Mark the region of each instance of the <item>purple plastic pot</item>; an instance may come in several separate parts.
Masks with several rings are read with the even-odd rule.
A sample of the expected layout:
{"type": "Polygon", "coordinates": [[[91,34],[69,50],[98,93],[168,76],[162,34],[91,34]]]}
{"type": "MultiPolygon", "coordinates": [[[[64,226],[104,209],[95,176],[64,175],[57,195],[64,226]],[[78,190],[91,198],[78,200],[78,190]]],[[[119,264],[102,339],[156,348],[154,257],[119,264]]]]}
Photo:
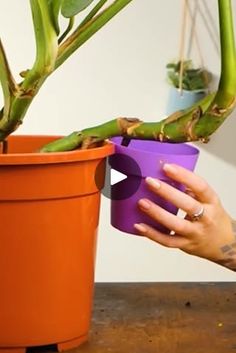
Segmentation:
{"type": "Polygon", "coordinates": [[[166,182],[184,192],[184,185],[175,182],[166,176],[162,169],[164,163],[173,163],[184,167],[189,170],[193,171],[195,167],[199,154],[199,150],[192,146],[182,143],[164,143],[148,140],[131,140],[128,147],[121,145],[122,137],[115,137],[110,140],[115,144],[115,155],[109,157],[109,163],[112,168],[126,175],[126,179],[111,187],[111,224],[116,228],[126,233],[137,234],[133,223],[145,223],[168,234],[169,230],[152,220],[139,210],[137,203],[140,198],[148,198],[173,214],[177,214],[178,210],[174,205],[148,190],[144,179],[148,176],[154,177],[166,182]],[[129,191],[134,189],[134,193],[129,191]],[[125,197],[126,193],[129,197],[125,197]]]}

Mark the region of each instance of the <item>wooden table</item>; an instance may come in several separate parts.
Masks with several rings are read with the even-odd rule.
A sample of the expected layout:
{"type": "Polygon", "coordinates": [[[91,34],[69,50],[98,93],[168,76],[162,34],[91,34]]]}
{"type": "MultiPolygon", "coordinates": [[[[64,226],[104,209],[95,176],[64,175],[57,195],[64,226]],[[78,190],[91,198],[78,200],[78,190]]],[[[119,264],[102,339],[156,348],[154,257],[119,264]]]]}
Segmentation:
{"type": "Polygon", "coordinates": [[[121,284],[97,284],[96,287],[93,319],[90,340],[79,348],[73,351],[76,353],[179,353],[221,353],[236,352],[236,283],[133,283],[121,284]]]}
{"type": "Polygon", "coordinates": [[[112,283],[108,284],[96,284],[94,308],[91,332],[89,341],[78,348],[71,351],[71,353],[221,353],[236,352],[236,283],[231,283],[112,283]]]}

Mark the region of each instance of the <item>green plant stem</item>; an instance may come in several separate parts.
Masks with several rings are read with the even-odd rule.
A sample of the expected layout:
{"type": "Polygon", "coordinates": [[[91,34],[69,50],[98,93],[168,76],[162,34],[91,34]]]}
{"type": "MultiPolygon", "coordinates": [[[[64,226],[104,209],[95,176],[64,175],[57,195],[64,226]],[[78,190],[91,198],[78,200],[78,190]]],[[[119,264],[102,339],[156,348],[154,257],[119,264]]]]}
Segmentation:
{"type": "Polygon", "coordinates": [[[58,45],[57,36],[51,19],[47,0],[30,0],[31,7],[34,26],[36,46],[36,59],[33,67],[27,74],[25,79],[22,84],[22,89],[27,90],[35,86],[37,86],[38,82],[41,87],[40,80],[42,77],[43,79],[53,72],[58,52],[58,45]]]}
{"type": "Polygon", "coordinates": [[[210,135],[214,133],[235,108],[236,102],[236,63],[235,44],[231,0],[218,0],[219,10],[220,33],[221,53],[221,75],[218,90],[215,94],[209,95],[201,101],[188,110],[177,112],[159,122],[149,123],[145,123],[137,119],[133,120],[125,118],[119,118],[98,126],[78,132],[75,132],[69,136],[43,147],[42,152],[52,152],[78,148],[79,147],[85,148],[95,145],[93,144],[109,137],[120,135],[131,138],[150,139],[166,142],[184,142],[200,140],[204,142],[208,142],[210,135]]]}
{"type": "MultiPolygon", "coordinates": [[[[77,49],[83,44],[95,33],[102,27],[114,16],[133,0],[116,0],[100,14],[90,20],[87,18],[84,25],[78,29],[60,45],[60,49],[58,53],[58,41],[54,25],[50,16],[48,0],[30,0],[35,33],[36,45],[36,59],[32,69],[28,70],[24,79],[20,85],[18,90],[11,101],[11,108],[7,114],[2,114],[8,105],[4,109],[0,111],[0,141],[2,141],[11,133],[16,130],[21,123],[33,99],[48,76],[58,67],[77,49]]],[[[99,10],[103,3],[101,0],[90,14],[94,16],[99,10]]]]}
{"type": "Polygon", "coordinates": [[[13,95],[17,89],[17,85],[15,81],[11,72],[5,52],[1,39],[0,40],[0,82],[2,87],[4,100],[4,108],[2,111],[2,115],[3,115],[1,118],[5,118],[3,116],[7,116],[8,116],[9,111],[10,109],[11,99],[13,95]]]}
{"type": "Polygon", "coordinates": [[[126,6],[133,0],[115,0],[112,4],[95,17],[89,21],[82,27],[79,26],[59,47],[59,51],[56,63],[56,69],[83,44],[100,29],[110,20],[126,6]]]}
{"type": "Polygon", "coordinates": [[[221,53],[221,76],[219,86],[219,90],[226,92],[231,95],[235,95],[236,87],[236,70],[235,72],[236,64],[236,55],[234,33],[234,26],[232,10],[231,0],[218,0],[219,16],[220,33],[221,53]]]}
{"type": "Polygon", "coordinates": [[[108,0],[100,0],[96,5],[88,14],[85,18],[80,24],[77,28],[77,30],[81,28],[87,24],[98,12],[108,0]]]}
{"type": "MultiPolygon", "coordinates": [[[[84,148],[92,147],[98,143],[108,138],[116,136],[122,136],[131,138],[148,139],[175,142],[181,142],[193,140],[193,127],[199,117],[208,107],[214,97],[214,93],[206,97],[200,102],[194,105],[192,108],[177,112],[160,122],[146,123],[136,118],[117,118],[100,125],[75,132],[61,139],[55,141],[44,146],[41,150],[41,152],[52,152],[67,151],[75,149],[79,147],[84,148]]],[[[198,140],[197,136],[195,136],[195,140],[198,140]]]]}
{"type": "Polygon", "coordinates": [[[31,70],[28,70],[25,78],[11,97],[11,101],[10,108],[7,115],[2,116],[0,120],[0,141],[2,141],[21,124],[28,108],[39,89],[45,80],[54,69],[57,56],[58,49],[57,36],[49,12],[47,0],[30,0],[36,43],[36,57],[35,62],[31,70]]]}
{"type": "Polygon", "coordinates": [[[68,25],[66,29],[63,34],[62,34],[58,40],[58,44],[60,44],[66,37],[73,27],[74,25],[74,20],[75,20],[74,16],[70,18],[69,21],[68,25]]]}
{"type": "MultiPolygon", "coordinates": [[[[208,96],[190,109],[174,113],[169,117],[155,123],[144,123],[138,119],[118,118],[101,125],[76,132],[43,148],[41,152],[52,152],[69,150],[77,148],[89,148],[109,137],[120,135],[131,138],[151,139],[172,142],[181,142],[201,140],[206,142],[211,134],[219,127],[236,106],[236,61],[231,0],[218,0],[219,9],[221,51],[221,76],[218,91],[214,94],[208,96]]],[[[13,95],[10,106],[10,112],[7,117],[0,113],[0,141],[5,139],[8,134],[15,130],[22,120],[33,98],[49,74],[63,63],[77,49],[84,43],[132,0],[116,0],[108,7],[81,27],[77,28],[60,46],[57,57],[57,39],[54,28],[50,21],[47,0],[31,0],[31,4],[34,23],[37,48],[36,60],[32,69],[27,72],[25,79],[13,95]]],[[[5,85],[6,98],[9,93],[5,85]]],[[[1,61],[4,63],[4,50],[1,61]]],[[[2,85],[5,79],[1,77],[2,85]]],[[[7,67],[5,65],[4,73],[7,67]]]]}
{"type": "Polygon", "coordinates": [[[218,0],[219,17],[220,35],[221,57],[221,73],[219,85],[217,93],[214,99],[206,112],[199,120],[195,127],[195,133],[199,136],[204,136],[209,132],[214,133],[230,114],[234,110],[236,103],[236,55],[235,44],[234,29],[231,0],[218,0]]]}

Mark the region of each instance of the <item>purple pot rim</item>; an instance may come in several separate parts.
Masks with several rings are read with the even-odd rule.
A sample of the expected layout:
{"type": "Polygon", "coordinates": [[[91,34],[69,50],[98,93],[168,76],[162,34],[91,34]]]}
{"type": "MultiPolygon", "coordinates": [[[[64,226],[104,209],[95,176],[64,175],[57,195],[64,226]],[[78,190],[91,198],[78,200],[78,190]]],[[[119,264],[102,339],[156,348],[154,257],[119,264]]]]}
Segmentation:
{"type": "MultiPolygon", "coordinates": [[[[192,151],[192,153],[171,153],[159,152],[160,155],[165,156],[175,155],[176,156],[192,156],[197,155],[201,152],[200,151],[197,147],[190,145],[187,143],[178,143],[162,142],[153,140],[149,140],[133,139],[134,140],[145,142],[145,141],[150,142],[155,142],[161,144],[181,145],[185,147],[184,148],[190,151],[192,151]]],[[[151,154],[156,155],[156,152],[149,151],[138,149],[131,147],[124,146],[114,142],[113,139],[118,138],[122,138],[122,136],[116,136],[109,139],[109,141],[110,141],[121,150],[124,151],[139,152],[143,152],[141,153],[150,155],[151,154]]]]}

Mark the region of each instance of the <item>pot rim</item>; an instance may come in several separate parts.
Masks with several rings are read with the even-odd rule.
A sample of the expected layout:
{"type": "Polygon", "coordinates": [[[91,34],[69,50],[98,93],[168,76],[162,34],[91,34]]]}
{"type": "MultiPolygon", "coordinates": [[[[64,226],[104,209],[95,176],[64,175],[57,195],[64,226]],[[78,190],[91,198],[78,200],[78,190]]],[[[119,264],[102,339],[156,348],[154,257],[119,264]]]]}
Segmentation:
{"type": "Polygon", "coordinates": [[[145,141],[158,144],[164,147],[169,144],[169,145],[176,146],[183,146],[185,150],[185,151],[180,153],[172,152],[172,153],[164,151],[163,150],[159,152],[146,150],[142,150],[131,146],[126,147],[112,140],[118,138],[122,138],[121,136],[117,136],[109,140],[115,145],[118,150],[123,152],[126,154],[134,153],[137,155],[141,155],[139,154],[152,156],[151,155],[155,156],[159,155],[161,157],[167,157],[173,155],[173,156],[188,157],[194,156],[200,154],[200,150],[195,146],[192,145],[187,142],[175,143],[163,142],[152,140],[146,140],[136,139],[134,140],[141,141],[145,141]]]}
{"type": "Polygon", "coordinates": [[[188,94],[190,95],[202,93],[206,93],[209,92],[209,88],[205,88],[192,90],[188,90],[184,89],[180,90],[180,88],[179,87],[171,86],[171,90],[172,88],[173,90],[181,92],[181,91],[185,94],[188,95],[188,94]]]}
{"type": "MultiPolygon", "coordinates": [[[[0,154],[0,165],[21,165],[42,164],[46,164],[65,163],[82,161],[98,159],[103,158],[114,153],[115,145],[106,139],[103,146],[89,149],[82,150],[76,149],[71,151],[59,152],[42,152],[44,153],[36,152],[31,152],[0,154]]],[[[12,140],[28,139],[29,141],[33,138],[44,139],[51,139],[51,141],[64,137],[65,136],[51,135],[10,135],[8,138],[9,143],[12,140]]],[[[46,143],[42,143],[42,145],[46,143]]]]}

